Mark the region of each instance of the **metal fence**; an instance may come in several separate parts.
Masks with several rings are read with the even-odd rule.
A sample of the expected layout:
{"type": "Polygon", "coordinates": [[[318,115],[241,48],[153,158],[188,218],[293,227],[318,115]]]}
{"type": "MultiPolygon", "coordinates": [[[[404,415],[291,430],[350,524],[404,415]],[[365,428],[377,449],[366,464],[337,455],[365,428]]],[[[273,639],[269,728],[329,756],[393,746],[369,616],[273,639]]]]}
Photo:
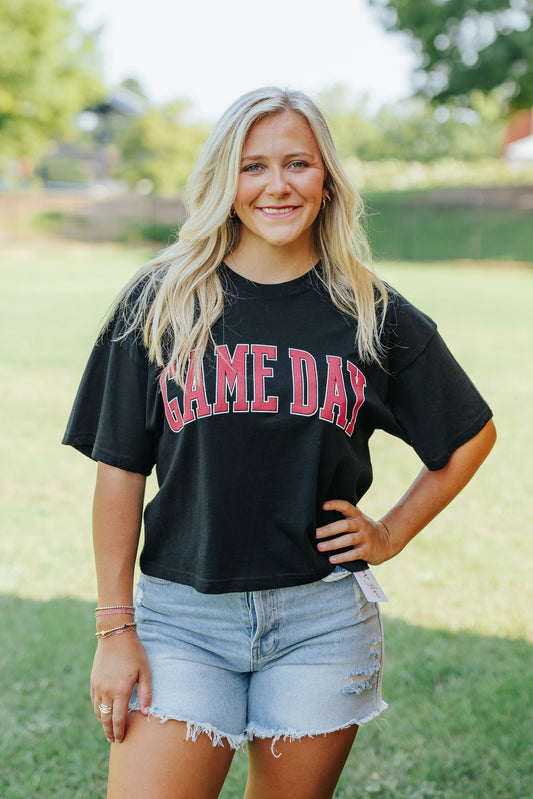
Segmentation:
{"type": "Polygon", "coordinates": [[[533,186],[527,185],[514,186],[460,187],[371,195],[367,198],[368,230],[374,251],[380,257],[411,260],[458,259],[504,259],[533,262],[533,186]]]}
{"type": "Polygon", "coordinates": [[[502,209],[473,207],[446,208],[433,206],[426,208],[406,204],[385,208],[376,208],[368,220],[368,230],[373,250],[378,257],[389,259],[412,260],[463,259],[506,260],[533,262],[533,211],[513,208],[502,209]]]}

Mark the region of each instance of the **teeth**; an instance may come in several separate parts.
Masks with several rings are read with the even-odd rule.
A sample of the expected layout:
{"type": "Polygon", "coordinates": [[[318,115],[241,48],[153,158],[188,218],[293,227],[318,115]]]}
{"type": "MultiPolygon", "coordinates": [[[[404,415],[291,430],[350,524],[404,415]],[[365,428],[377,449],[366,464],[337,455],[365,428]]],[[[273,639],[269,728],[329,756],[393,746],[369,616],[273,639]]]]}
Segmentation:
{"type": "Polygon", "coordinates": [[[293,210],[293,207],[277,208],[265,208],[265,207],[261,209],[261,210],[266,213],[272,215],[277,215],[285,213],[291,210],[293,210]]]}

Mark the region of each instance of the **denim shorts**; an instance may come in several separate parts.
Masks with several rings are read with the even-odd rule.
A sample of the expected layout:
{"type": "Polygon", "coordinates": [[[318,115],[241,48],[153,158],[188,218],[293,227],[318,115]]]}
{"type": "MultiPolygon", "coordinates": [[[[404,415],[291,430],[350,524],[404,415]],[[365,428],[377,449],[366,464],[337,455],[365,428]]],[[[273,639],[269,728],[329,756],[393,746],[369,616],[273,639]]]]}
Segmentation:
{"type": "MultiPolygon", "coordinates": [[[[201,733],[207,733],[215,745],[227,742],[236,750],[255,737],[272,739],[272,748],[279,738],[292,740],[326,733],[371,721],[387,707],[381,696],[383,638],[378,604],[367,601],[352,574],[333,582],[320,581],[295,587],[221,594],[201,594],[191,587],[141,574],[135,598],[138,635],[145,646],[151,669],[153,695],[149,715],[164,721],[172,719],[187,722],[187,738],[194,740],[201,733]]],[[[137,695],[134,689],[129,710],[139,709],[137,695]]]]}

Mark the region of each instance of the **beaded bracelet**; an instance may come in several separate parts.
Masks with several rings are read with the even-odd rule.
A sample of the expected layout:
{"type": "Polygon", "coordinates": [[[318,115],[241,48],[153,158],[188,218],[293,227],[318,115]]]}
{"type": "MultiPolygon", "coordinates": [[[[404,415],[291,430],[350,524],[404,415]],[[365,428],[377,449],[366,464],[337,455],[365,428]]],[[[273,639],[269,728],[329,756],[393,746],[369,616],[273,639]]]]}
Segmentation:
{"type": "Polygon", "coordinates": [[[115,606],[105,606],[97,607],[94,612],[103,611],[108,611],[126,609],[133,610],[135,609],[133,605],[119,605],[115,606]]]}
{"type": "Polygon", "coordinates": [[[109,635],[122,633],[128,630],[136,630],[137,624],[134,622],[118,627],[109,629],[109,630],[98,631],[94,634],[97,638],[102,639],[108,637],[109,635]]]}
{"type": "Polygon", "coordinates": [[[107,608],[97,608],[95,611],[95,617],[98,618],[106,615],[125,614],[134,615],[134,607],[125,607],[107,608]]]}

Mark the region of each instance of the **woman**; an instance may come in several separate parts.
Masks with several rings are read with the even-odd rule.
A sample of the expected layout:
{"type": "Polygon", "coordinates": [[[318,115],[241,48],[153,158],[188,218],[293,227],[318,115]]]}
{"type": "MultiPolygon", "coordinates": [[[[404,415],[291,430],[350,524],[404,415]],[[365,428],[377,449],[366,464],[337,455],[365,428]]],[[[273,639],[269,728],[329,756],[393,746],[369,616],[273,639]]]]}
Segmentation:
{"type": "Polygon", "coordinates": [[[324,799],[332,795],[360,724],[376,717],[386,706],[381,697],[382,634],[377,603],[367,600],[356,579],[367,567],[394,557],[465,485],[491,450],[495,437],[490,410],[440,339],[433,322],[382,282],[363,262],[368,260],[357,197],[347,181],[322,114],[306,95],[269,88],[249,93],[232,105],[212,132],[188,185],[190,214],[178,241],[140,271],[120,293],[87,366],[64,440],[98,461],[93,522],[99,601],[97,624],[98,643],[91,680],[92,701],[111,747],[108,797],[218,797],[236,748],[248,743],[250,767],[245,799],[324,799]],[[367,441],[377,427],[403,439],[416,449],[425,466],[403,497],[377,522],[356,507],[372,480],[367,441]],[[142,515],[145,478],[156,465],[159,491],[146,508],[140,582],[133,602],[133,574],[142,515]]]}

